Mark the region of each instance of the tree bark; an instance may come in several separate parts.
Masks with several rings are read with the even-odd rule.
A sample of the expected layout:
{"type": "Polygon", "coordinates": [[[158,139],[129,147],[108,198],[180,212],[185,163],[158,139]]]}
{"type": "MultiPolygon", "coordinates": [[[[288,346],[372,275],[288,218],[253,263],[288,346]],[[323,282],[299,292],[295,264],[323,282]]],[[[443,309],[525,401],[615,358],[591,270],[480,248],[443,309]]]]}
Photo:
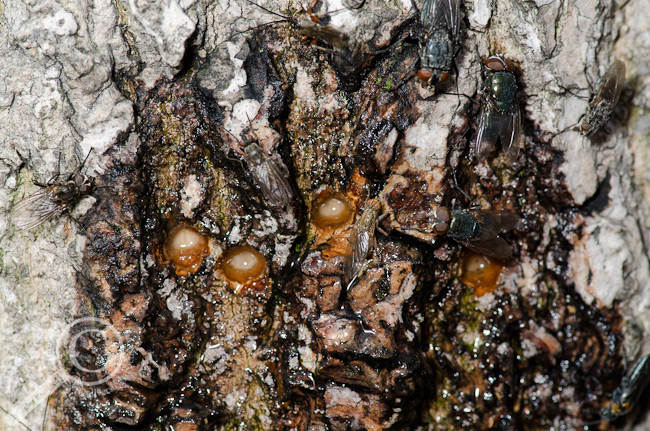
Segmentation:
{"type": "MultiPolygon", "coordinates": [[[[650,37],[647,1],[460,2],[460,34],[449,79],[434,87],[418,80],[422,2],[324,2],[308,5],[190,0],[65,2],[2,2],[0,120],[4,144],[0,146],[0,298],[0,429],[347,429],[524,430],[577,429],[600,420],[623,376],[644,353],[650,318],[650,271],[648,258],[650,131],[650,37]],[[513,62],[522,124],[521,152],[512,164],[500,148],[478,163],[474,147],[489,91],[483,82],[491,76],[481,60],[496,54],[513,62]],[[58,209],[65,213],[31,230],[17,229],[13,207],[43,188],[32,182],[61,185],[77,172],[94,179],[93,193],[58,209]],[[618,58],[626,63],[626,84],[607,124],[589,138],[576,131],[606,71],[618,58]],[[480,208],[517,214],[522,221],[495,243],[440,232],[444,207],[457,221],[462,214],[489,226],[480,208]],[[246,244],[262,254],[267,265],[248,278],[230,272],[226,253],[246,244]],[[178,251],[170,238],[180,225],[205,239],[207,246],[178,251]],[[319,205],[334,196],[350,209],[336,222],[318,220],[319,205]],[[344,275],[345,256],[372,234],[352,280],[344,275]],[[269,190],[264,185],[287,180],[292,192],[291,203],[269,190]],[[469,250],[495,253],[512,247],[514,256],[496,260],[469,250]],[[250,155],[252,142],[260,146],[259,160],[250,155]]],[[[649,429],[645,405],[639,405],[629,417],[596,427],[649,429]]]]}

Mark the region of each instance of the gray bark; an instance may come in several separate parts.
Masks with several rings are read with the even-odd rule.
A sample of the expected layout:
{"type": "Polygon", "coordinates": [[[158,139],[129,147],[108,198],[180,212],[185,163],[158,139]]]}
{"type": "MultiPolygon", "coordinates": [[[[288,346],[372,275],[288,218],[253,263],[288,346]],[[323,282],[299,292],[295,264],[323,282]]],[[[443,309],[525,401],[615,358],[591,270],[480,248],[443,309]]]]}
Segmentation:
{"type": "MultiPolygon", "coordinates": [[[[249,97],[244,61],[252,49],[242,31],[278,18],[247,2],[210,2],[198,0],[60,2],[5,0],[2,5],[0,59],[0,209],[0,400],[0,430],[41,429],[48,402],[48,422],[71,424],[64,406],[111,400],[112,425],[138,423],[159,400],[150,396],[144,404],[132,400],[138,395],[177,385],[186,374],[215,376],[220,428],[271,428],[277,425],[281,386],[268,364],[291,368],[293,361],[323,380],[315,410],[325,419],[311,423],[314,428],[365,415],[369,430],[415,422],[425,429],[451,429],[452,401],[441,401],[448,384],[459,390],[443,371],[422,419],[407,418],[409,405],[399,404],[399,392],[386,383],[390,401],[384,402],[380,390],[359,389],[323,363],[323,353],[338,349],[327,342],[345,335],[333,310],[325,311],[323,286],[318,295],[296,294],[297,311],[284,303],[267,312],[271,294],[243,297],[232,294],[221,275],[182,285],[169,269],[160,276],[153,244],[160,238],[145,226],[151,206],[138,209],[142,180],[165,215],[178,210],[213,236],[206,265],[218,274],[218,259],[227,247],[247,239],[269,256],[272,279],[286,267],[298,239],[298,204],[282,213],[242,210],[243,195],[257,191],[228,177],[240,167],[207,166],[204,171],[170,167],[203,153],[182,130],[201,130],[201,126],[184,124],[161,88],[181,100],[188,88],[170,82],[194,74],[192,82],[224,109],[223,127],[235,136],[267,105],[249,97]],[[61,347],[74,321],[90,315],[118,328],[119,340],[107,358],[122,363],[117,377],[105,385],[75,387],[61,363],[61,347]],[[83,172],[101,179],[98,196],[84,198],[71,214],[81,225],[65,215],[28,232],[15,229],[9,216],[12,206],[58,172],[72,173],[89,153],[83,172]],[[156,301],[164,304],[181,333],[198,346],[178,368],[148,356],[148,335],[137,314],[156,301]],[[273,344],[282,326],[296,326],[295,349],[288,353],[273,344]],[[152,142],[164,135],[188,147],[185,157],[161,152],[152,142]],[[210,330],[202,329],[203,302],[215,304],[210,330]],[[153,117],[165,126],[167,135],[141,132],[153,117]],[[133,396],[120,406],[133,416],[121,420],[113,393],[133,396]],[[97,241],[122,234],[128,241],[114,240],[102,256],[97,241]],[[96,215],[102,200],[120,211],[116,216],[96,215]],[[286,358],[271,362],[265,348],[281,350],[286,358]],[[161,99],[154,107],[142,98],[142,92],[161,99]],[[162,197],[165,180],[178,195],[162,197]],[[144,157],[149,168],[143,181],[140,171],[144,157]],[[133,352],[141,352],[137,365],[128,361],[133,352]],[[384,407],[383,415],[366,413],[384,407]],[[212,337],[198,341],[203,331],[212,337]],[[95,243],[89,256],[85,245],[95,243]],[[219,214],[221,198],[226,216],[219,214]]],[[[557,264],[548,250],[556,243],[568,249],[562,272],[567,287],[589,307],[622,316],[622,333],[612,329],[614,357],[630,362],[649,351],[644,343],[650,330],[650,271],[648,255],[650,216],[650,140],[650,36],[647,0],[536,2],[475,0],[462,2],[462,43],[450,85],[441,95],[411,79],[404,85],[413,99],[414,124],[388,131],[373,154],[391,187],[410,171],[425,181],[425,190],[439,200],[452,191],[451,172],[458,167],[484,182],[512,181],[530,166],[522,160],[559,160],[550,171],[532,173],[530,187],[557,184],[558,190],[536,190],[541,195],[562,195],[557,216],[545,202],[541,212],[526,206],[539,219],[529,224],[539,237],[538,250],[525,249],[531,238],[520,235],[516,262],[507,265],[500,290],[519,297],[540,298],[550,289],[545,275],[557,264]],[[512,170],[461,162],[475,133],[476,105],[455,91],[474,97],[481,88],[482,65],[477,55],[501,54],[516,63],[524,128],[521,160],[512,170]],[[596,138],[587,138],[572,130],[587,108],[590,89],[616,59],[625,60],[627,85],[613,119],[596,138]],[[397,141],[404,150],[390,162],[397,141]]],[[[293,97],[285,125],[299,143],[291,144],[292,177],[306,208],[325,189],[349,193],[351,180],[341,161],[358,148],[347,96],[341,93],[331,66],[306,65],[296,51],[310,47],[287,46],[288,36],[274,45],[265,38],[261,43],[275,55],[287,48],[287,73],[294,61],[298,83],[291,82],[293,97]],[[299,151],[308,139],[300,125],[311,121],[329,147],[299,151]]],[[[374,329],[419,338],[426,325],[444,325],[444,315],[404,330],[402,320],[425,315],[425,298],[414,294],[435,281],[412,281],[424,252],[457,265],[454,246],[412,246],[401,237],[384,242],[376,255],[408,254],[389,268],[407,272],[388,306],[371,303],[360,290],[383,277],[376,264],[349,301],[365,313],[384,313],[374,329]]],[[[418,14],[411,3],[390,4],[369,0],[351,16],[332,13],[332,23],[361,45],[371,42],[386,49],[392,44],[390,32],[418,14]]],[[[326,266],[321,255],[310,254],[295,273],[302,288],[326,266]]],[[[502,296],[491,294],[476,300],[476,320],[490,314],[502,296]]],[[[359,353],[377,359],[386,339],[377,336],[359,353]]],[[[464,184],[485,208],[501,198],[464,184]]],[[[262,147],[274,152],[279,137],[264,123],[258,134],[270,133],[262,147]]],[[[382,227],[409,235],[394,215],[382,221],[382,227]]],[[[239,144],[221,138],[223,155],[240,155],[239,144]]],[[[435,352],[406,345],[429,360],[427,367],[437,368],[435,352]]],[[[525,356],[546,355],[538,345],[523,343],[525,356]]],[[[503,195],[514,201],[530,199],[507,186],[503,195]]],[[[269,2],[264,6],[277,12],[288,5],[269,2]]],[[[328,51],[315,52],[314,56],[327,65],[328,51]]],[[[608,379],[609,385],[623,374],[619,366],[608,379]]],[[[356,192],[358,212],[363,208],[363,192],[356,192]]],[[[388,380],[398,373],[393,369],[376,380],[388,380]]],[[[386,209],[388,184],[379,198],[386,209]]],[[[548,329],[528,328],[529,333],[546,334],[548,329]]],[[[467,338],[481,335],[468,325],[467,338]]],[[[308,247],[329,241],[318,236],[308,247]]],[[[634,429],[650,429],[643,419],[634,429]]],[[[567,430],[581,425],[566,419],[567,430]]]]}

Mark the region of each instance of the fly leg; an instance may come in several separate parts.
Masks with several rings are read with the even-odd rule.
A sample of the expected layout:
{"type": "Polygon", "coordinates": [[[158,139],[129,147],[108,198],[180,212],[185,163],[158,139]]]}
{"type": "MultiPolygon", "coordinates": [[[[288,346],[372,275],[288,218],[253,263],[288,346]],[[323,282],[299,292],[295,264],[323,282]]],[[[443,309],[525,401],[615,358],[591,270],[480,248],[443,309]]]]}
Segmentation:
{"type": "Polygon", "coordinates": [[[467,192],[466,192],[459,186],[457,178],[455,169],[452,168],[452,176],[455,188],[459,191],[460,191],[463,196],[468,200],[468,203],[470,207],[476,206],[476,205],[473,200],[469,195],[467,192]]]}
{"type": "MultiPolygon", "coordinates": [[[[390,235],[384,230],[383,230],[379,224],[382,220],[388,216],[388,214],[387,213],[380,215],[377,219],[376,224],[377,222],[376,228],[382,235],[386,236],[390,235]]],[[[376,246],[376,238],[374,238],[374,242],[373,247],[376,246]]]]}

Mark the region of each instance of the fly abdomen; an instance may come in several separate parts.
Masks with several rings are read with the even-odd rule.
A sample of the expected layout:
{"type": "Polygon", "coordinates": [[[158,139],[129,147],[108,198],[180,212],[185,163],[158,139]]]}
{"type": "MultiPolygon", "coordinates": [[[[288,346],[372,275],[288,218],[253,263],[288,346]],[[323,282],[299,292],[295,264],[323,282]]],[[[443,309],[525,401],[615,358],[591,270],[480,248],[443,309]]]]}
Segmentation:
{"type": "Polygon", "coordinates": [[[453,44],[448,32],[444,29],[437,29],[430,37],[425,39],[425,42],[421,48],[420,52],[421,64],[423,69],[428,69],[433,71],[435,75],[440,76],[450,70],[453,56],[453,44]]]}

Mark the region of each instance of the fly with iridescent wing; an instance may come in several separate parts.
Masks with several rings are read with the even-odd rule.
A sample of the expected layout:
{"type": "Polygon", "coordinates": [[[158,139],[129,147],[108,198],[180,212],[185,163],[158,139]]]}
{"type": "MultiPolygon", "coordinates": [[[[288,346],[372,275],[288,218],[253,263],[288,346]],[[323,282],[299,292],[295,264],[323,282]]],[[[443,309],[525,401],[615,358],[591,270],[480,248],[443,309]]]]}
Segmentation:
{"type": "MultiPolygon", "coordinates": [[[[250,3],[270,14],[280,17],[281,21],[274,21],[268,24],[285,21],[300,35],[311,40],[326,45],[326,49],[314,42],[314,47],[332,54],[332,61],[337,71],[345,77],[351,77],[362,67],[368,53],[362,53],[360,46],[352,41],[349,36],[330,24],[330,14],[337,12],[316,13],[311,9],[319,2],[316,0],[311,2],[305,13],[286,16],[266,8],[250,0],[246,0],[250,3]]],[[[350,8],[357,8],[362,6],[363,2],[351,2],[350,8]]]]}
{"type": "Polygon", "coordinates": [[[497,258],[510,258],[513,253],[512,247],[498,235],[516,228],[520,221],[520,217],[514,213],[506,210],[501,211],[481,209],[459,210],[450,210],[444,206],[437,209],[435,217],[437,222],[434,227],[434,233],[438,235],[444,235],[454,240],[464,246],[478,253],[497,258]]]}
{"type": "Polygon", "coordinates": [[[41,189],[36,193],[26,197],[17,203],[11,210],[11,219],[17,229],[28,230],[33,229],[48,221],[56,218],[73,209],[83,197],[90,194],[94,188],[93,179],[79,173],[81,166],[76,172],[69,175],[65,181],[57,182],[53,181],[59,176],[53,177],[47,184],[35,183],[41,189]]]}
{"type": "Polygon", "coordinates": [[[625,79],[626,67],[624,62],[617,60],[610,68],[600,82],[598,88],[596,95],[591,100],[583,122],[579,128],[579,132],[585,136],[589,136],[593,134],[603,126],[609,119],[617,103],[625,83],[625,79]]]}
{"type": "Polygon", "coordinates": [[[354,226],[350,236],[344,259],[344,274],[347,281],[351,282],[363,272],[368,256],[371,252],[375,241],[375,232],[381,207],[380,202],[375,199],[368,201],[365,209],[359,219],[354,226]]]}
{"type": "Polygon", "coordinates": [[[479,162],[483,162],[493,150],[499,138],[502,146],[511,164],[517,160],[520,148],[521,120],[520,110],[516,94],[517,86],[514,71],[514,64],[510,61],[497,56],[493,56],[483,61],[486,71],[486,78],[483,84],[483,91],[477,137],[474,144],[474,152],[479,162]]]}
{"type": "Polygon", "coordinates": [[[426,0],[421,11],[422,36],[420,42],[420,69],[417,76],[427,84],[434,85],[447,79],[452,66],[452,62],[459,45],[460,15],[459,0],[426,0]]]}
{"type": "Polygon", "coordinates": [[[250,174],[254,181],[260,189],[266,201],[271,207],[278,208],[282,208],[291,204],[293,197],[293,191],[288,180],[288,169],[278,156],[269,156],[258,144],[253,142],[244,147],[244,159],[248,167],[250,174]]]}

